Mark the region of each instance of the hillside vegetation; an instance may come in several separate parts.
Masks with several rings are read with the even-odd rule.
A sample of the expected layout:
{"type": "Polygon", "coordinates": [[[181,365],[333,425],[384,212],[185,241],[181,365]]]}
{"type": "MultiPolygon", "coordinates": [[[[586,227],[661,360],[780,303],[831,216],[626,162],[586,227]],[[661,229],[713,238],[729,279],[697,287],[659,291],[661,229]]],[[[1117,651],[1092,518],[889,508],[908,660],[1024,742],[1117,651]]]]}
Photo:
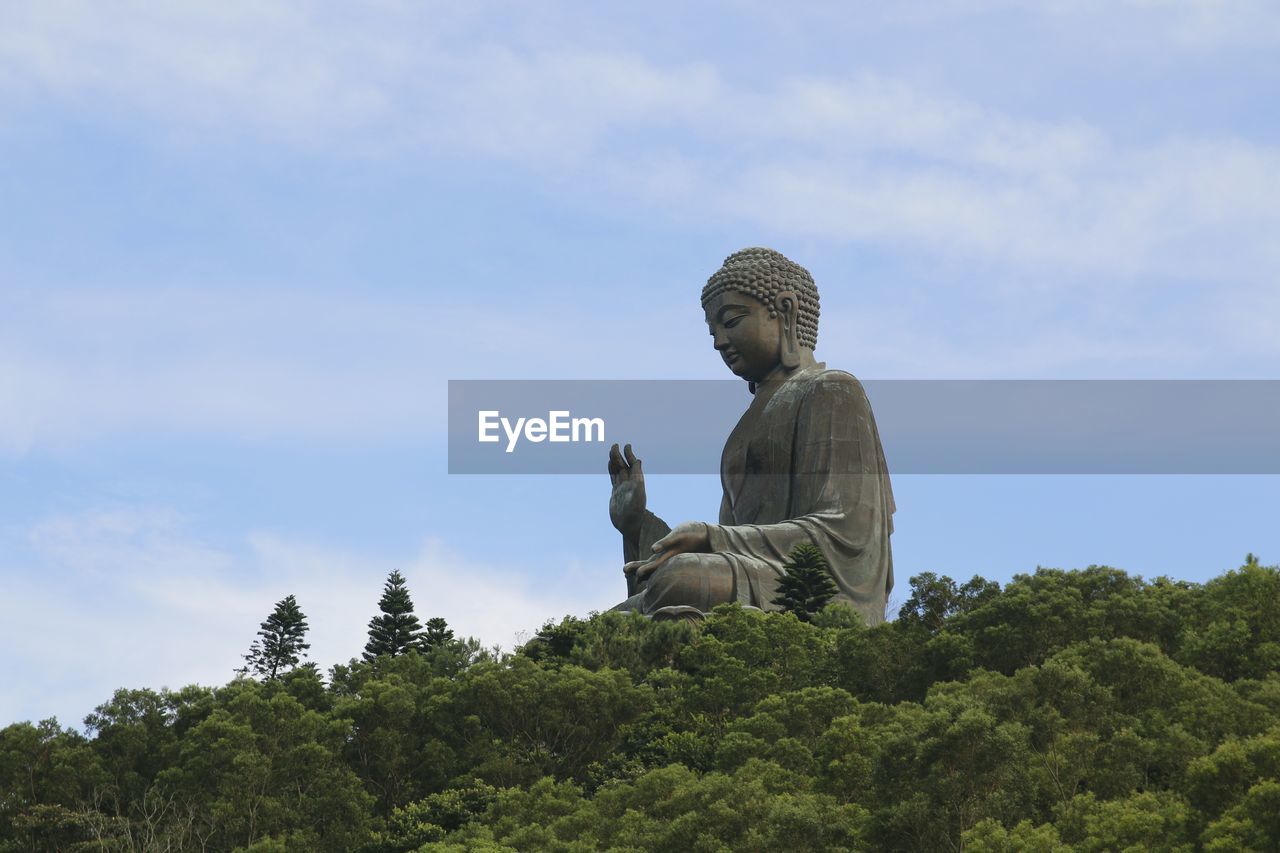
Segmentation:
{"type": "Polygon", "coordinates": [[[699,626],[612,613],[550,624],[514,655],[495,656],[459,640],[334,667],[325,677],[306,664],[260,682],[243,676],[222,687],[120,691],[88,717],[83,734],[48,721],[0,729],[0,850],[404,851],[417,850],[900,850],[905,851],[1276,850],[1280,841],[1280,571],[1252,560],[1207,584],[1141,579],[1107,567],[1022,574],[1003,588],[977,578],[962,585],[927,573],[912,579],[909,599],[895,621],[867,630],[848,609],[830,606],[810,622],[725,606],[699,626]]]}

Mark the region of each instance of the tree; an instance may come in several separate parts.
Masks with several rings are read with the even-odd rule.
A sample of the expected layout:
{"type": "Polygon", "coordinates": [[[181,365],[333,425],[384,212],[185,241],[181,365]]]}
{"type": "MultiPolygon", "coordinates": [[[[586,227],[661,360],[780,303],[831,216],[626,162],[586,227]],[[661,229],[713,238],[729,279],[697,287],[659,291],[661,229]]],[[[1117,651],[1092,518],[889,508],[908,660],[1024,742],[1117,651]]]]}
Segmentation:
{"type": "Polygon", "coordinates": [[[948,618],[973,610],[995,597],[1001,591],[998,584],[975,575],[970,581],[960,585],[950,578],[930,572],[925,572],[910,578],[911,596],[899,611],[898,620],[905,625],[921,626],[931,634],[940,632],[948,618]]]}
{"type": "Polygon", "coordinates": [[[260,676],[274,681],[279,674],[297,665],[311,644],[302,641],[308,629],[308,624],[293,595],[290,595],[276,604],[274,612],[260,625],[258,636],[245,656],[246,665],[238,672],[260,676]]]}
{"type": "Polygon", "coordinates": [[[427,621],[425,630],[422,634],[419,642],[423,651],[429,651],[454,641],[454,633],[448,626],[446,620],[440,617],[433,617],[427,621]]]}
{"type": "Polygon", "coordinates": [[[810,621],[813,615],[822,610],[837,593],[838,589],[832,578],[830,568],[824,556],[816,546],[809,544],[800,544],[793,549],[784,565],[786,573],[778,588],[778,595],[772,602],[795,614],[801,621],[810,621]]]}
{"type": "MultiPolygon", "coordinates": [[[[476,640],[454,639],[443,619],[419,632],[432,651],[335,666],[327,685],[310,661],[259,672],[216,689],[122,690],[86,718],[83,734],[51,720],[0,727],[0,850],[243,850],[255,853],[493,849],[847,849],[1066,853],[1070,850],[1280,850],[1280,568],[1248,564],[1204,584],[1142,579],[1100,565],[1077,571],[1038,569],[1003,586],[921,573],[912,579],[912,596],[899,619],[867,628],[852,617],[826,624],[839,599],[805,622],[727,603],[696,624],[611,612],[549,624],[516,655],[482,654],[476,640]]],[[[286,598],[254,646],[259,661],[280,638],[296,603],[286,598]]]]}
{"type": "Polygon", "coordinates": [[[420,642],[421,628],[420,621],[413,611],[413,605],[403,577],[398,570],[391,572],[385,584],[383,593],[378,605],[382,613],[369,621],[369,637],[364,653],[365,660],[372,662],[380,655],[399,656],[420,642]]]}
{"type": "Polygon", "coordinates": [[[183,733],[169,767],[159,775],[154,791],[170,796],[182,815],[191,814],[205,837],[168,845],[139,845],[133,849],[269,850],[343,853],[358,849],[365,838],[373,800],[355,771],[342,758],[350,731],[350,721],[325,712],[310,710],[278,686],[285,678],[273,683],[240,682],[220,692],[215,710],[183,733]]]}

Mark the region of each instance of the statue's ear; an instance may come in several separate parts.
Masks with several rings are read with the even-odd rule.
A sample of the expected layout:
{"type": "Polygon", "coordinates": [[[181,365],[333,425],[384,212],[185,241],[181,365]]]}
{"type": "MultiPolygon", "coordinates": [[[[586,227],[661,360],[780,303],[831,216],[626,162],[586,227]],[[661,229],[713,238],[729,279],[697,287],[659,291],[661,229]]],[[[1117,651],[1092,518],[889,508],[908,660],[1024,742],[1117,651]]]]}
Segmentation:
{"type": "Polygon", "coordinates": [[[794,291],[787,290],[775,294],[773,303],[778,316],[782,322],[782,338],[781,357],[783,366],[789,369],[794,369],[800,365],[800,349],[797,324],[798,314],[798,300],[794,291]]]}

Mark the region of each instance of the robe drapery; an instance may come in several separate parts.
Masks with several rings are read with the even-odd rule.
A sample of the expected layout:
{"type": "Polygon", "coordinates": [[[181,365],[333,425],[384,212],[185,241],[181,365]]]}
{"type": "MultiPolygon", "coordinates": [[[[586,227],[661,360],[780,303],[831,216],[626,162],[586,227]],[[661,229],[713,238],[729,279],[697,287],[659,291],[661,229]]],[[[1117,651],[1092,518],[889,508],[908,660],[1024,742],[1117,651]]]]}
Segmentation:
{"type": "MultiPolygon", "coordinates": [[[[850,374],[817,364],[779,382],[763,384],[729,437],[721,459],[722,502],[718,524],[708,525],[711,555],[701,555],[707,572],[732,572],[732,600],[771,611],[790,551],[800,544],[814,544],[826,557],[839,592],[835,599],[852,605],[870,626],[883,622],[886,599],[893,585],[890,539],[895,508],[886,462],[869,402],[861,383],[850,374]]],[[[665,522],[648,512],[638,538],[624,544],[624,556],[633,561],[669,530],[665,522]]],[[[645,599],[647,589],[659,587],[663,566],[619,608],[658,612],[645,599]]],[[[680,603],[706,612],[722,600],[690,601],[680,603]]]]}

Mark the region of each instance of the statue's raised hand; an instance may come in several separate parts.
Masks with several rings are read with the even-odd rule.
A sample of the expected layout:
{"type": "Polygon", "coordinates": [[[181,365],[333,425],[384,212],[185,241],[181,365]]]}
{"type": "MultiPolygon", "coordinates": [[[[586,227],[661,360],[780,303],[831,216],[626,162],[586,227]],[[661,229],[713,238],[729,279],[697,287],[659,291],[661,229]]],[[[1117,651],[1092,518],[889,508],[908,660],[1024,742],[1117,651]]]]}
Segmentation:
{"type": "Polygon", "coordinates": [[[646,495],[641,460],[634,455],[630,443],[622,451],[615,442],[610,451],[608,468],[613,488],[609,505],[611,521],[617,530],[627,537],[638,537],[646,508],[646,495]]]}

